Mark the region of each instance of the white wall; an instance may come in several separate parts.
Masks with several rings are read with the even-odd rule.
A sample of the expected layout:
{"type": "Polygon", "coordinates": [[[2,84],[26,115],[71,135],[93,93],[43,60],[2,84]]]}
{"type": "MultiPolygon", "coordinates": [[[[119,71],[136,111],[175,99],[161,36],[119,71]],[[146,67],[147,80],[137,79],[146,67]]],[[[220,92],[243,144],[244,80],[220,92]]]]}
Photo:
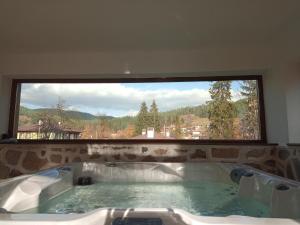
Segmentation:
{"type": "Polygon", "coordinates": [[[278,51],[276,55],[276,65],[280,65],[281,69],[282,85],[284,89],[286,101],[287,114],[288,132],[289,136],[288,141],[290,143],[300,143],[300,40],[300,19],[295,19],[288,24],[282,31],[276,43],[274,43],[274,46],[278,46],[278,51]]]}
{"type": "Polygon", "coordinates": [[[285,77],[286,78],[285,83],[286,96],[287,112],[288,123],[289,137],[289,142],[292,143],[300,143],[300,62],[299,64],[290,65],[289,70],[285,77]]]}
{"type": "Polygon", "coordinates": [[[128,67],[133,74],[150,73],[162,73],[199,72],[203,74],[218,72],[239,71],[244,70],[247,74],[257,70],[264,70],[270,68],[272,53],[270,48],[263,46],[238,46],[230,47],[225,47],[203,48],[198,51],[163,51],[133,52],[85,52],[63,53],[39,54],[12,54],[0,56],[0,73],[13,75],[20,74],[24,77],[24,74],[34,75],[49,74],[67,75],[74,74],[100,74],[101,76],[107,74],[122,74],[128,67]]]}
{"type": "MultiPolygon", "coordinates": [[[[142,77],[151,74],[158,76],[173,76],[177,73],[181,76],[235,75],[256,74],[263,74],[264,80],[267,131],[268,141],[272,143],[288,143],[288,129],[286,105],[285,91],[282,82],[281,69],[273,65],[273,49],[266,46],[229,46],[225,47],[206,48],[199,51],[163,51],[141,52],[132,52],[72,53],[30,54],[17,54],[0,56],[0,72],[11,78],[21,78],[78,77],[84,78],[91,77],[110,77],[122,75],[128,77],[124,72],[127,68],[133,73],[129,76],[138,77],[142,77]]],[[[2,131],[6,131],[8,114],[6,111],[1,119],[2,131]]],[[[7,100],[1,102],[1,108],[6,106],[7,100]]],[[[4,99],[8,99],[5,94],[4,99]]]]}
{"type": "Polygon", "coordinates": [[[4,131],[6,127],[3,122],[5,121],[2,119],[1,118],[5,117],[4,116],[3,110],[4,108],[3,100],[4,98],[2,91],[3,90],[2,83],[2,77],[0,74],[0,105],[1,103],[0,107],[0,134],[4,132],[2,131],[4,131]]]}
{"type": "Polygon", "coordinates": [[[8,125],[9,112],[10,104],[10,94],[11,80],[1,75],[0,76],[0,134],[5,133],[7,133],[8,125]]]}
{"type": "Polygon", "coordinates": [[[286,105],[285,90],[283,84],[282,73],[283,71],[281,69],[274,65],[267,73],[263,78],[264,88],[265,115],[266,117],[266,125],[268,140],[271,143],[275,143],[284,144],[288,143],[288,131],[287,118],[286,105]]]}

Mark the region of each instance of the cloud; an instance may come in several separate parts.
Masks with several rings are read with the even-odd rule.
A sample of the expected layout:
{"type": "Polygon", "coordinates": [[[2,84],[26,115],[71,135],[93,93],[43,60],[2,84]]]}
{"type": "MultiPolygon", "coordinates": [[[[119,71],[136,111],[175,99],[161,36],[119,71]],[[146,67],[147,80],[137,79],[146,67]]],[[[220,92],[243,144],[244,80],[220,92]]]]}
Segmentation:
{"type": "MultiPolygon", "coordinates": [[[[90,83],[82,84],[46,84],[23,84],[21,94],[21,105],[30,106],[35,108],[44,107],[52,107],[56,105],[59,97],[63,98],[70,109],[82,111],[97,114],[103,114],[117,116],[136,115],[139,109],[141,102],[145,100],[149,108],[154,98],[160,111],[166,111],[180,107],[201,105],[202,104],[211,99],[207,89],[195,88],[187,90],[182,90],[168,87],[159,89],[153,88],[141,89],[127,86],[119,83],[105,84],[94,84],[90,83]]],[[[233,98],[237,98],[235,94],[233,98]]]]}
{"type": "Polygon", "coordinates": [[[232,101],[236,101],[242,98],[243,98],[243,97],[239,91],[231,90],[231,92],[232,98],[231,96],[232,101]]]}

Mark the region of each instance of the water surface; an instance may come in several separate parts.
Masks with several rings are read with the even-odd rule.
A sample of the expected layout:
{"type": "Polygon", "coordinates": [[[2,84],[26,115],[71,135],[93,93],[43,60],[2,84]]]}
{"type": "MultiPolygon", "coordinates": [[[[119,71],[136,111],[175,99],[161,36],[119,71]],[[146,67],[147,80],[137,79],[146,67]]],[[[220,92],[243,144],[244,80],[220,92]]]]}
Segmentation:
{"type": "Polygon", "coordinates": [[[48,201],[40,207],[29,211],[31,212],[46,213],[81,213],[90,211],[97,208],[109,207],[118,208],[177,208],[185,210],[196,215],[218,216],[239,215],[244,215],[258,217],[269,217],[269,209],[261,203],[252,199],[242,199],[237,196],[238,188],[237,184],[230,184],[200,181],[202,182],[174,183],[142,183],[108,182],[98,183],[88,186],[76,186],[70,190],[48,201]]]}

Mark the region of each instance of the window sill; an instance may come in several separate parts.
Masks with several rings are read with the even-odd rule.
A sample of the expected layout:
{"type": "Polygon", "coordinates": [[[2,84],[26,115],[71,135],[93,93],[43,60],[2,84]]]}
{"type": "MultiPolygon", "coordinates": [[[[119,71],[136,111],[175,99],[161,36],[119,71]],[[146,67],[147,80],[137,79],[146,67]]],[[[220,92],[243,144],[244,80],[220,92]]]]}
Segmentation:
{"type": "Polygon", "coordinates": [[[162,140],[158,139],[156,140],[150,139],[152,140],[146,139],[138,139],[134,140],[130,139],[108,139],[94,140],[90,139],[80,140],[28,140],[22,139],[24,140],[18,140],[18,142],[16,143],[4,143],[7,144],[62,144],[173,144],[196,145],[270,145],[275,146],[279,144],[273,143],[266,143],[265,141],[259,140],[162,140]]]}

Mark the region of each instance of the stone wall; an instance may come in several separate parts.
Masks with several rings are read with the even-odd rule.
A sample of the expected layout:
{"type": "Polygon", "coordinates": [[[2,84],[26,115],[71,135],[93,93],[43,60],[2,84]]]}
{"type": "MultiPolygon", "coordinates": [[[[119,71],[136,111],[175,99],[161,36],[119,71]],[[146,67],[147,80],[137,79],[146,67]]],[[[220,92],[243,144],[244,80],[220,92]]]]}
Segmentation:
{"type": "Polygon", "coordinates": [[[163,144],[66,144],[0,144],[0,179],[17,176],[18,175],[32,173],[37,171],[72,162],[91,161],[98,161],[102,162],[109,161],[154,162],[203,162],[207,161],[216,162],[225,162],[246,164],[265,171],[288,178],[300,181],[300,146],[293,146],[285,147],[269,145],[185,145],[163,144]]]}
{"type": "Polygon", "coordinates": [[[277,169],[277,174],[284,177],[295,180],[300,181],[300,145],[293,145],[295,146],[283,147],[277,147],[276,150],[274,157],[275,161],[275,166],[277,169]]]}
{"type": "Polygon", "coordinates": [[[279,151],[276,146],[268,145],[186,145],[162,144],[115,144],[111,145],[107,144],[0,144],[0,179],[17,176],[18,175],[32,173],[37,171],[72,162],[89,161],[104,161],[159,162],[202,162],[206,161],[217,162],[230,162],[247,164],[265,171],[286,176],[290,173],[283,172],[288,166],[280,167],[279,173],[277,166],[283,163],[275,157],[283,154],[279,151]]]}

